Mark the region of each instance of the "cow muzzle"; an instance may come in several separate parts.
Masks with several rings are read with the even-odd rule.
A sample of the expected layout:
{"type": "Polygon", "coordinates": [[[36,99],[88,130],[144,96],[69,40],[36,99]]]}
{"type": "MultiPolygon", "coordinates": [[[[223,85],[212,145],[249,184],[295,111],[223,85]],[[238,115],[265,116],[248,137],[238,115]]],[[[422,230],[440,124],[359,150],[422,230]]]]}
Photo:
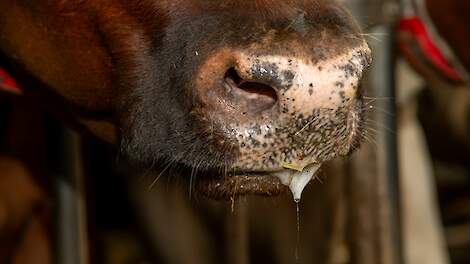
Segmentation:
{"type": "Polygon", "coordinates": [[[302,171],[306,167],[317,166],[337,156],[349,154],[359,143],[362,120],[362,102],[359,87],[363,72],[370,62],[370,51],[366,43],[325,57],[310,58],[304,55],[286,54],[278,54],[245,50],[223,50],[208,58],[198,72],[195,91],[198,104],[194,112],[215,131],[222,135],[224,144],[230,144],[237,154],[228,169],[233,172],[229,182],[215,181],[211,186],[213,191],[220,193],[219,187],[231,189],[233,185],[241,186],[245,185],[248,192],[259,187],[258,191],[264,193],[268,190],[275,193],[280,181],[266,180],[271,176],[279,178],[282,183],[286,184],[287,171],[294,170],[302,171]],[[245,184],[236,183],[242,179],[245,184]]]}

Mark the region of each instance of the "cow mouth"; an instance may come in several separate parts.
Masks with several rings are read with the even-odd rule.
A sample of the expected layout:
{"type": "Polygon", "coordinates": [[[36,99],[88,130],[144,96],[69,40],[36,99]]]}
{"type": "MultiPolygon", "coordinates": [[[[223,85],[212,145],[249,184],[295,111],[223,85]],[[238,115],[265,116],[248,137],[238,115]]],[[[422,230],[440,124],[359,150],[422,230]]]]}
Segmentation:
{"type": "Polygon", "coordinates": [[[267,172],[239,172],[237,173],[230,173],[223,177],[206,177],[199,179],[196,188],[201,194],[209,198],[219,200],[226,200],[235,198],[241,196],[247,195],[276,196],[288,190],[287,186],[283,185],[279,178],[267,172]]]}
{"type": "Polygon", "coordinates": [[[289,188],[279,175],[290,173],[290,169],[283,169],[275,172],[236,172],[228,173],[223,177],[201,177],[198,181],[196,187],[198,192],[209,198],[219,200],[226,200],[233,199],[240,196],[251,195],[255,195],[268,197],[277,196],[285,192],[289,192],[289,188]]]}
{"type": "Polygon", "coordinates": [[[361,113],[362,105],[362,100],[356,99],[356,103],[352,107],[348,113],[347,126],[350,131],[347,135],[342,150],[336,149],[328,158],[312,159],[305,159],[305,164],[281,164],[275,169],[268,171],[236,171],[223,174],[219,173],[209,173],[208,177],[199,177],[195,186],[197,191],[208,198],[219,200],[227,200],[246,195],[254,195],[270,197],[279,195],[285,192],[291,192],[295,200],[300,200],[300,196],[304,187],[310,182],[312,178],[316,178],[318,174],[318,170],[323,163],[337,156],[343,156],[348,155],[360,145],[362,137],[361,138],[362,117],[361,113]],[[292,186],[292,175],[298,175],[310,170],[313,171],[310,178],[304,181],[305,185],[299,190],[299,186],[292,186]],[[289,182],[286,182],[286,176],[289,177],[289,182]]]}

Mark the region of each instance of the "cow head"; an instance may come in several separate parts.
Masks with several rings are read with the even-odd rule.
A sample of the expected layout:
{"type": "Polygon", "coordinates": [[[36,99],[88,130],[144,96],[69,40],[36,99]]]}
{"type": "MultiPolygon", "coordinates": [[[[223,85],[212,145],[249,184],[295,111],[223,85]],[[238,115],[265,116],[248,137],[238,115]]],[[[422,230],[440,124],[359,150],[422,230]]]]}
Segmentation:
{"type": "Polygon", "coordinates": [[[208,192],[234,195],[234,188],[242,186],[241,192],[272,193],[274,179],[269,173],[282,171],[285,164],[296,164],[302,168],[310,164],[320,164],[337,156],[349,154],[360,142],[363,106],[360,96],[359,83],[363,70],[369,63],[369,49],[348,12],[332,1],[297,0],[293,1],[264,0],[246,1],[185,0],[181,1],[157,1],[156,7],[162,17],[159,25],[147,35],[143,50],[137,50],[122,70],[121,93],[120,121],[123,150],[132,158],[150,163],[175,163],[188,168],[215,172],[208,192]]]}
{"type": "MultiPolygon", "coordinates": [[[[44,8],[45,12],[60,10],[59,21],[86,18],[86,22],[70,22],[77,31],[87,31],[70,34],[75,41],[62,41],[58,47],[87,44],[84,38],[98,42],[103,52],[95,52],[95,57],[80,49],[80,58],[70,58],[80,64],[87,60],[94,69],[99,67],[95,58],[110,56],[105,60],[108,66],[89,74],[106,72],[110,68],[108,75],[117,103],[111,104],[118,117],[115,123],[119,129],[121,149],[130,159],[146,164],[167,164],[192,171],[201,171],[201,190],[213,196],[237,195],[247,193],[274,194],[279,187],[279,180],[270,174],[282,172],[288,163],[302,168],[312,164],[320,164],[337,156],[349,154],[360,143],[363,121],[361,93],[359,84],[364,68],[369,64],[370,51],[358,28],[349,13],[333,1],[327,0],[160,0],[116,1],[99,0],[95,1],[57,1],[55,8],[44,8]]],[[[92,85],[82,85],[84,89],[101,91],[106,82],[97,82],[92,85]]],[[[91,106],[111,99],[99,100],[98,92],[96,98],[90,97],[81,104],[91,106]]],[[[60,54],[59,59],[72,49],[68,48],[60,54]]],[[[64,27],[65,22],[56,23],[55,27],[64,27]]]]}

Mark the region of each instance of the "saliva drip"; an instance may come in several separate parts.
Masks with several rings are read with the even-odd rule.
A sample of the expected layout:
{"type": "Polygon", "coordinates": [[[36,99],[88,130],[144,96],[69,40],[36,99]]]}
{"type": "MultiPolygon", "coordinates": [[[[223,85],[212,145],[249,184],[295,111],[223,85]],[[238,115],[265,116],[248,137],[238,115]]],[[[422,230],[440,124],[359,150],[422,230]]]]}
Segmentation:
{"type": "Polygon", "coordinates": [[[295,255],[296,263],[300,263],[300,258],[299,254],[300,246],[300,209],[299,202],[300,204],[300,199],[296,199],[295,201],[296,205],[296,212],[297,228],[296,247],[295,251],[295,255]]]}
{"type": "Polygon", "coordinates": [[[282,166],[287,169],[282,171],[272,173],[274,176],[278,177],[283,184],[289,187],[292,193],[294,201],[296,205],[296,222],[297,226],[296,230],[297,234],[295,253],[295,263],[300,263],[300,236],[301,232],[300,227],[300,204],[301,196],[303,191],[306,186],[314,176],[320,167],[320,164],[311,164],[305,167],[300,168],[291,164],[286,164],[282,166]]]}
{"type": "Polygon", "coordinates": [[[273,173],[274,176],[278,177],[283,184],[289,187],[292,193],[294,201],[297,203],[300,202],[301,196],[304,189],[313,177],[320,167],[320,164],[312,164],[307,166],[300,171],[294,170],[285,170],[273,173]]]}

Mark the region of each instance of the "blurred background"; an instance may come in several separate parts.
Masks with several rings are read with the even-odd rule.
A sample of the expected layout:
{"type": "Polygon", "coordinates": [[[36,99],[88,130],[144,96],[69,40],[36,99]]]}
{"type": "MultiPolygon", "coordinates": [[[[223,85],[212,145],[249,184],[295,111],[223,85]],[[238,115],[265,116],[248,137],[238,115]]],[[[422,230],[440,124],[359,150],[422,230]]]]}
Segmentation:
{"type": "Polygon", "coordinates": [[[189,194],[189,180],[170,176],[179,172],[171,169],[154,185],[155,174],[133,170],[121,162],[115,148],[88,135],[77,134],[59,122],[32,96],[13,96],[0,91],[0,263],[78,263],[118,264],[123,263],[234,263],[365,263],[437,263],[470,263],[470,82],[466,69],[470,69],[470,2],[459,0],[343,0],[359,21],[373,52],[374,62],[363,84],[368,113],[367,138],[360,150],[347,159],[336,160],[322,168],[319,178],[308,186],[301,203],[298,220],[295,205],[289,193],[274,198],[244,197],[230,201],[210,201],[196,193],[189,194]]]}

